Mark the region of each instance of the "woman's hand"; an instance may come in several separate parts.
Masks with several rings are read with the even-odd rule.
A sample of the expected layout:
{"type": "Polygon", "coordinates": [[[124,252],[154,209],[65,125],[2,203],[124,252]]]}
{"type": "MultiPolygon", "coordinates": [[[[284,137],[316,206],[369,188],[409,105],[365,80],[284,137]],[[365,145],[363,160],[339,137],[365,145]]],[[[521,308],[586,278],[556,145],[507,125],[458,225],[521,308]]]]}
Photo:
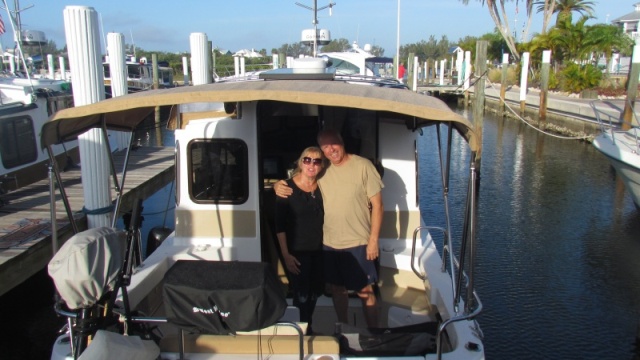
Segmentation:
{"type": "Polygon", "coordinates": [[[285,265],[288,271],[293,274],[298,275],[300,272],[299,266],[300,264],[298,260],[292,255],[288,254],[283,256],[285,261],[285,265]]]}

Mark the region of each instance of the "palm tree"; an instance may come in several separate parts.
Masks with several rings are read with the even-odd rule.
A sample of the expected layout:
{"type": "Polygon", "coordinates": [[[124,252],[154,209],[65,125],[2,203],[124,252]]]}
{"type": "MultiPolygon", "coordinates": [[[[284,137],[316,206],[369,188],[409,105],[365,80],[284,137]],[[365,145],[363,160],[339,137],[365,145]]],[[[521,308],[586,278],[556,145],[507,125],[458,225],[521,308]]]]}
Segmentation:
{"type": "Polygon", "coordinates": [[[623,32],[621,28],[614,25],[597,24],[590,27],[589,31],[585,40],[585,45],[594,50],[596,62],[600,55],[604,55],[606,63],[606,73],[609,74],[609,65],[613,52],[619,51],[620,52],[631,49],[633,42],[630,37],[626,36],[623,32]]]}
{"type": "MultiPolygon", "coordinates": [[[[557,13],[556,26],[562,24],[565,20],[572,21],[572,13],[575,12],[585,16],[593,17],[594,11],[593,7],[596,4],[592,1],[582,0],[555,0],[555,5],[553,8],[553,13],[557,13]]],[[[545,8],[545,3],[549,3],[546,1],[539,0],[534,3],[538,5],[537,12],[544,12],[548,7],[545,8]]]]}

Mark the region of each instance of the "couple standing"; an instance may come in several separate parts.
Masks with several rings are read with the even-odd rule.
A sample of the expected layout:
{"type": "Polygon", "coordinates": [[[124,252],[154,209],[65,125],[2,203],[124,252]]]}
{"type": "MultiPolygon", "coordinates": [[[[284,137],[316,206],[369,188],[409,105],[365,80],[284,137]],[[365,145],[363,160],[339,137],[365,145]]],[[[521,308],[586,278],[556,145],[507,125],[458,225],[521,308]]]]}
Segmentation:
{"type": "Polygon", "coordinates": [[[291,179],[277,182],[273,187],[277,195],[276,230],[286,268],[290,275],[294,296],[294,305],[300,309],[301,320],[310,324],[317,296],[322,293],[326,282],[331,292],[333,303],[339,322],[348,323],[348,290],[354,290],[361,300],[368,327],[378,327],[376,299],[372,285],[378,281],[374,260],[379,256],[378,240],[383,216],[383,206],[381,192],[383,185],[378,172],[369,160],[353,154],[346,153],[343,140],[338,132],[331,130],[323,130],[317,135],[318,146],[305,149],[297,163],[297,171],[291,179]],[[326,171],[322,172],[325,163],[323,155],[330,161],[326,171]]]}

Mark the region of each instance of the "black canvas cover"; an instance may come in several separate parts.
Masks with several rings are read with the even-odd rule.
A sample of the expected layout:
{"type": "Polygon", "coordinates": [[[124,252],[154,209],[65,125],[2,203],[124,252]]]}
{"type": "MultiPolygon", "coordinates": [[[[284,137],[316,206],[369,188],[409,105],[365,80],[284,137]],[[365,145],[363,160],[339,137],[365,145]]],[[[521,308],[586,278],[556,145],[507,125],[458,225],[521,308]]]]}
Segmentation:
{"type": "Polygon", "coordinates": [[[360,328],[346,324],[337,324],[337,335],[340,345],[340,353],[356,357],[395,356],[423,356],[429,353],[435,353],[437,349],[436,344],[436,335],[438,327],[438,322],[423,323],[394,328],[360,328]]]}
{"type": "Polygon", "coordinates": [[[284,314],[287,305],[284,292],[281,287],[280,283],[268,264],[264,263],[234,261],[230,262],[197,261],[178,260],[165,275],[163,292],[165,308],[168,321],[190,332],[210,334],[227,334],[239,331],[253,331],[272,325],[284,314]]]}

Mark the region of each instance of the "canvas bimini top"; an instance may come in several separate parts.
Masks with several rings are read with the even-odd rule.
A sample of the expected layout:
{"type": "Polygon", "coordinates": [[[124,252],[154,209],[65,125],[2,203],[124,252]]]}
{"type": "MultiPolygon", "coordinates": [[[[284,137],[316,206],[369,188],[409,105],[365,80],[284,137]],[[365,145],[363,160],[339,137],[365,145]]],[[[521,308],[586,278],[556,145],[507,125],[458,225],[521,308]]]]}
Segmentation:
{"type": "Polygon", "coordinates": [[[476,153],[476,161],[480,160],[481,146],[472,124],[462,116],[454,112],[443,102],[436,98],[405,90],[350,83],[343,81],[299,80],[259,80],[250,81],[206,84],[140,92],[109,99],[85,106],[74,107],[60,111],[53,115],[43,128],[41,138],[41,147],[45,147],[67,141],[92,128],[103,127],[103,121],[107,129],[132,131],[159,106],[170,106],[193,103],[209,103],[213,102],[228,103],[267,100],[304,104],[354,108],[386,112],[389,118],[405,122],[408,127],[416,128],[441,122],[451,122],[457,131],[466,139],[472,151],[476,153]]]}

